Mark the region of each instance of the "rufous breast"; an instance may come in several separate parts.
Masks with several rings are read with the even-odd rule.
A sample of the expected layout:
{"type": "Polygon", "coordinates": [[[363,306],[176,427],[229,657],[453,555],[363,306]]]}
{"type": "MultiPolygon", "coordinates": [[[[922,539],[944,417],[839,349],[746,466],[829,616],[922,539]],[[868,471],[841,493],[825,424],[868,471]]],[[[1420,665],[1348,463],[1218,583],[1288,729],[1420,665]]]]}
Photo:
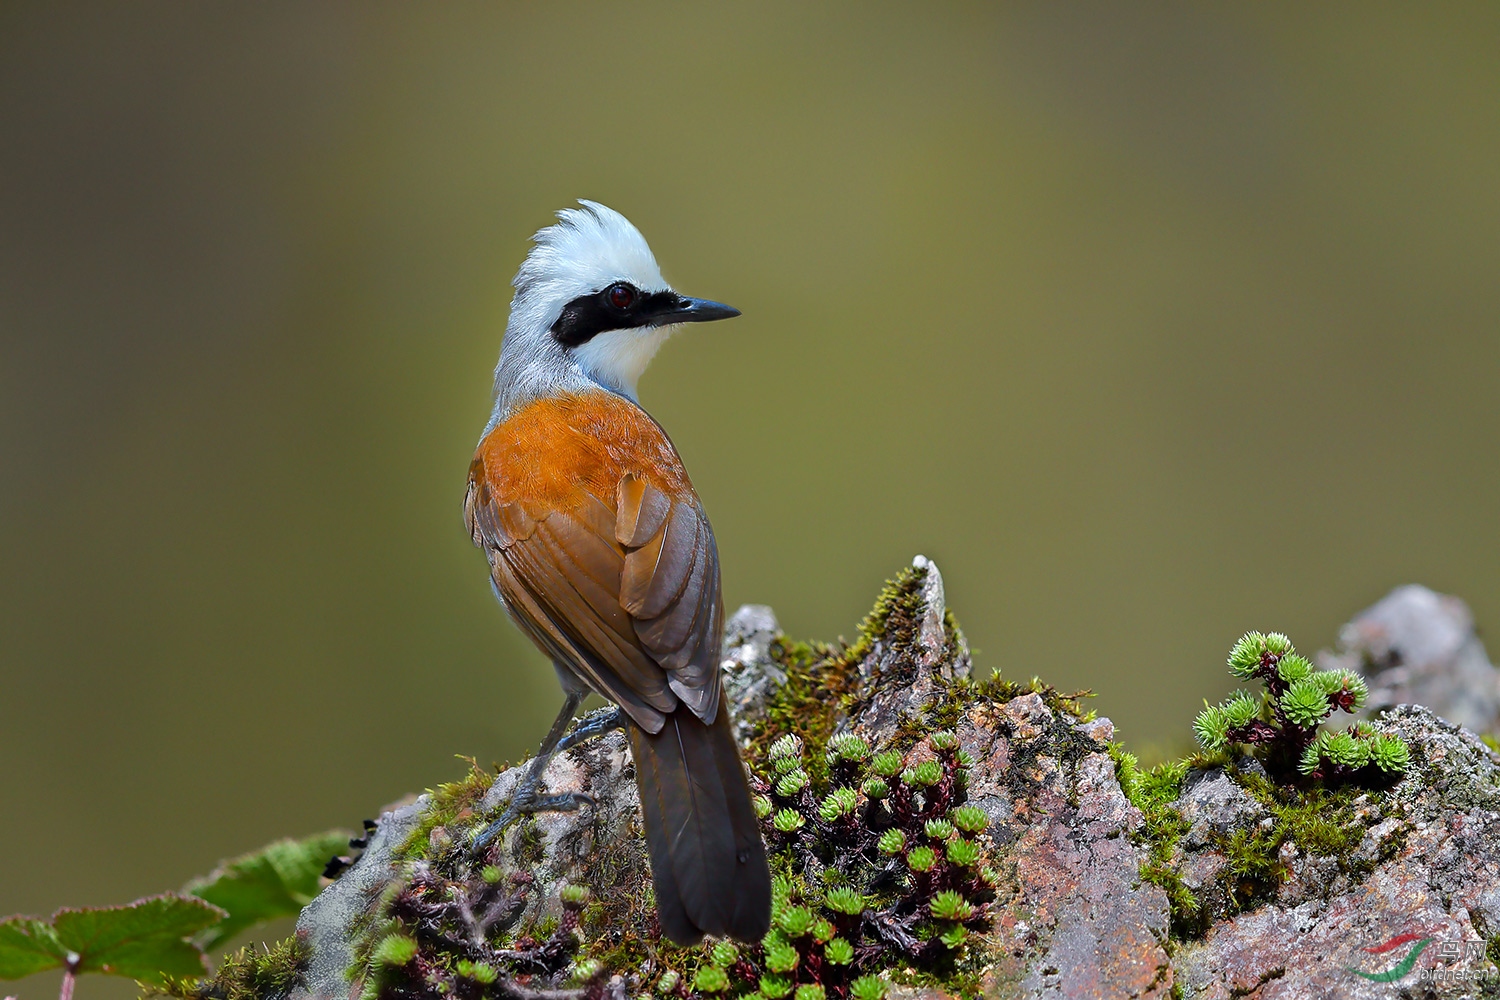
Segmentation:
{"type": "Polygon", "coordinates": [[[615,394],[600,390],[551,396],[528,403],[499,423],[480,443],[470,469],[470,488],[481,506],[519,503],[538,515],[549,510],[574,510],[591,497],[614,511],[619,480],[630,473],[677,499],[696,503],[696,496],[675,448],[661,427],[638,406],[615,394]]]}

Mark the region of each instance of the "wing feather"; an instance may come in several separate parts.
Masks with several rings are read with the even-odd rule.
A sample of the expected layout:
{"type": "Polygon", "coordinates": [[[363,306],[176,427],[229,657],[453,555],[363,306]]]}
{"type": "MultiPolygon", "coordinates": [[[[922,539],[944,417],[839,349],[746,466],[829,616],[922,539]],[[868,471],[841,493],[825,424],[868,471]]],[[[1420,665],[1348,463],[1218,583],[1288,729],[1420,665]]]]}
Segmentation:
{"type": "Polygon", "coordinates": [[[665,493],[653,487],[642,478],[630,473],[622,477],[618,489],[617,518],[614,535],[618,541],[629,548],[639,548],[656,535],[670,510],[672,500],[665,493]]]}
{"type": "MultiPolygon", "coordinates": [[[[719,702],[719,650],[723,615],[717,549],[709,523],[683,474],[677,491],[639,471],[624,470],[612,478],[603,472],[605,458],[577,475],[565,502],[531,494],[526,473],[508,480],[501,465],[489,466],[487,444],[483,443],[472,469],[464,511],[476,543],[489,554],[495,585],[512,616],[546,654],[573,671],[593,689],[619,703],[648,732],[660,731],[666,714],[682,703],[707,724],[713,723],[719,702]]],[[[670,444],[652,421],[632,409],[633,433],[654,436],[656,452],[676,460],[670,444]]],[[[554,444],[527,439],[527,453],[578,446],[576,438],[554,444]]],[[[628,450],[628,441],[616,448],[606,437],[603,450],[612,456],[628,450]]],[[[506,455],[507,443],[493,450],[506,455]]]]}
{"type": "MultiPolygon", "coordinates": [[[[496,558],[492,561],[493,578],[507,610],[518,625],[554,662],[566,664],[596,691],[621,705],[636,723],[649,732],[659,731],[665,722],[664,710],[625,683],[568,632],[557,626],[558,615],[535,598],[529,588],[514,571],[508,560],[496,558]]],[[[674,701],[669,693],[666,698],[656,697],[657,703],[674,701]]]]}

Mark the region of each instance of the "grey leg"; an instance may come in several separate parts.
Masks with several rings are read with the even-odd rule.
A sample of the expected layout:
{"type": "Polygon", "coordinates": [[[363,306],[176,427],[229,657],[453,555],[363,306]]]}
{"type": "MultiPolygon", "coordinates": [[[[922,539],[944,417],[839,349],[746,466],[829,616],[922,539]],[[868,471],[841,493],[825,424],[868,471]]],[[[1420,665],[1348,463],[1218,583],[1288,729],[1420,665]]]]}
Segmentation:
{"type": "Polygon", "coordinates": [[[572,795],[537,798],[536,789],[544,772],[557,751],[569,724],[584,696],[584,692],[567,691],[562,708],[545,738],[531,766],[517,787],[504,813],[477,835],[472,843],[472,849],[477,851],[483,848],[508,825],[525,812],[575,809],[592,800],[586,796],[572,795]]]}

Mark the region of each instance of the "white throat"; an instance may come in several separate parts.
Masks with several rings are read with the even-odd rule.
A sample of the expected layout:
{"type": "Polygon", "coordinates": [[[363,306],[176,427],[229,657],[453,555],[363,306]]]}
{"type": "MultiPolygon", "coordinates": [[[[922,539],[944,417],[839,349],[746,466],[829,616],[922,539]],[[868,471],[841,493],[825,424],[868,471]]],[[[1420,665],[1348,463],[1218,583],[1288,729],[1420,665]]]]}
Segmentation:
{"type": "Polygon", "coordinates": [[[637,383],[664,342],[681,328],[679,324],[656,327],[613,330],[598,335],[571,352],[583,374],[606,388],[619,393],[634,401],[638,401],[637,383]]]}

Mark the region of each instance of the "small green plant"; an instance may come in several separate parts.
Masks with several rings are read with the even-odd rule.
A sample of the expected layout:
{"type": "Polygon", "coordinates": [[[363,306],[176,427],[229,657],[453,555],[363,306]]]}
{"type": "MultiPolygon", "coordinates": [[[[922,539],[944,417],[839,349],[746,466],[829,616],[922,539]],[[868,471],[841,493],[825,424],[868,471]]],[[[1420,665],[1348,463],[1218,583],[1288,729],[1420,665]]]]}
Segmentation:
{"type": "Polygon", "coordinates": [[[854,889],[845,887],[831,890],[825,898],[825,905],[830,909],[845,915],[855,917],[859,916],[866,908],[867,902],[863,894],[854,889]]]}
{"type": "Polygon", "coordinates": [[[1205,707],[1193,724],[1196,738],[1205,751],[1222,751],[1235,744],[1259,748],[1268,768],[1285,778],[1297,773],[1310,778],[1339,781],[1363,778],[1373,780],[1404,773],[1410,761],[1409,749],[1400,738],[1382,735],[1363,722],[1341,732],[1319,732],[1319,728],[1335,710],[1356,712],[1368,692],[1362,679],[1348,670],[1321,671],[1297,652],[1285,634],[1249,632],[1236,643],[1228,658],[1229,670],[1239,680],[1260,680],[1267,692],[1259,699],[1241,690],[1221,705],[1205,707]]]}
{"type": "Polygon", "coordinates": [[[940,730],[919,736],[919,746],[871,746],[864,737],[835,735],[825,743],[779,738],[758,765],[752,757],[754,791],[775,799],[779,810],[761,819],[773,851],[772,929],[762,942],[759,954],[748,948],[734,967],[713,963],[730,975],[726,995],[748,1000],[883,1000],[889,982],[873,974],[900,962],[912,974],[941,974],[966,958],[973,932],[989,925],[995,882],[984,875],[985,852],[979,841],[989,821],[983,809],[966,804],[962,770],[971,763],[952,730],[940,730]],[[795,859],[805,854],[821,861],[816,877],[803,875],[795,859]]]}
{"type": "Polygon", "coordinates": [[[729,979],[723,969],[712,965],[706,965],[699,968],[694,979],[694,988],[700,992],[711,993],[721,992],[729,987],[729,979]]]}
{"type": "Polygon", "coordinates": [[[827,796],[819,806],[819,816],[826,823],[832,823],[840,819],[852,816],[857,804],[857,792],[852,788],[845,786],[836,789],[827,796]]]}
{"type": "Polygon", "coordinates": [[[782,798],[793,798],[809,785],[809,777],[805,771],[798,768],[790,771],[778,781],[775,787],[775,794],[782,798]]]}
{"type": "Polygon", "coordinates": [[[842,734],[831,739],[828,744],[828,755],[831,762],[844,762],[854,764],[862,763],[870,755],[870,749],[867,741],[857,735],[849,734],[842,734]]]}
{"type": "Polygon", "coordinates": [[[836,965],[848,965],[854,960],[854,948],[845,938],[835,937],[825,945],[824,953],[827,961],[836,965]]]}
{"type": "Polygon", "coordinates": [[[399,967],[405,965],[415,957],[417,952],[417,942],[412,937],[398,933],[393,933],[381,939],[374,949],[373,960],[380,965],[399,967]]]}
{"type": "Polygon", "coordinates": [[[972,834],[982,831],[987,827],[988,819],[984,811],[978,807],[970,805],[965,805],[952,810],[949,819],[963,832],[972,834]]]}
{"type": "Polygon", "coordinates": [[[966,901],[961,894],[951,890],[947,890],[939,893],[932,899],[929,905],[932,915],[939,920],[962,921],[972,917],[974,910],[973,906],[966,901]]]}
{"type": "Polygon", "coordinates": [[[759,993],[770,1000],[780,1000],[790,994],[793,988],[792,982],[787,976],[773,973],[761,976],[759,983],[759,993]]]}
{"type": "Polygon", "coordinates": [[[981,855],[980,850],[974,842],[962,839],[955,839],[947,843],[945,851],[948,861],[962,868],[971,867],[977,863],[981,855]]]}
{"type": "Polygon", "coordinates": [[[783,834],[793,834],[804,825],[806,821],[795,809],[787,808],[776,813],[773,820],[773,824],[776,830],[783,834]]]}
{"type": "Polygon", "coordinates": [[[455,967],[458,974],[483,985],[493,984],[499,976],[494,967],[487,963],[468,960],[459,960],[455,967]]]}
{"type": "Polygon", "coordinates": [[[604,970],[604,963],[598,958],[583,958],[574,961],[568,970],[568,981],[577,985],[582,985],[599,976],[604,970]]]}

